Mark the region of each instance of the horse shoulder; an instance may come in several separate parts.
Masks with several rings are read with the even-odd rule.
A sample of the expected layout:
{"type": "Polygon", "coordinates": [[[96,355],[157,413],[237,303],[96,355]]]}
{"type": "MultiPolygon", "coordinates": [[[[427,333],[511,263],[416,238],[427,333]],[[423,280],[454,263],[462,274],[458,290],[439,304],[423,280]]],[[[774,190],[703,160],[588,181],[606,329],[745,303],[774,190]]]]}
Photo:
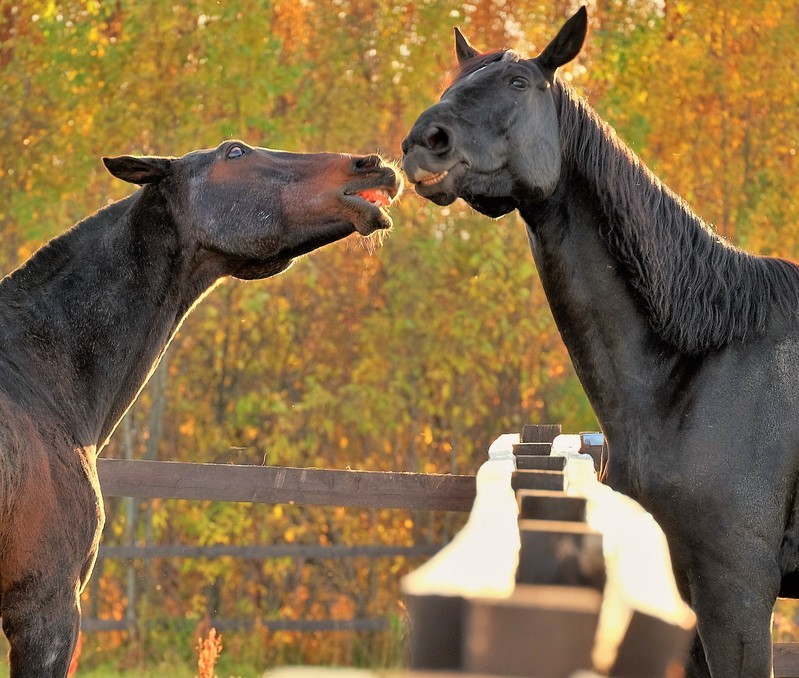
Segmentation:
{"type": "MultiPolygon", "coordinates": [[[[35,542],[43,536],[43,531],[61,531],[61,522],[52,520],[53,515],[69,515],[72,526],[80,525],[85,538],[92,538],[102,522],[102,500],[91,450],[84,450],[70,440],[70,435],[57,425],[46,425],[38,421],[22,406],[0,391],[0,554],[9,540],[35,542]]],[[[5,571],[7,563],[3,562],[0,566],[5,571]]]]}

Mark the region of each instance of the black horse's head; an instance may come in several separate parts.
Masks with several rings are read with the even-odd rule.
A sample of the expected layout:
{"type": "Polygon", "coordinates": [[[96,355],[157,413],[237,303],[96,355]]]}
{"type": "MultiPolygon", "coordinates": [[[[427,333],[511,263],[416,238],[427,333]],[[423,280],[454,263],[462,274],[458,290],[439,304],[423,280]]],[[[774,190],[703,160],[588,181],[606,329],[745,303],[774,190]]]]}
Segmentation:
{"type": "Polygon", "coordinates": [[[210,261],[221,274],[250,279],[267,277],[288,268],[293,258],[357,232],[364,236],[392,225],[386,209],[401,190],[401,178],[395,169],[374,155],[362,156],[328,153],[302,154],[251,147],[240,141],[226,141],[215,149],[191,152],[180,158],[122,156],[103,159],[107,169],[116,177],[162,193],[184,242],[198,251],[200,259],[210,261]]]}
{"type": "Polygon", "coordinates": [[[456,52],[460,69],[455,79],[436,104],[424,111],[403,143],[404,169],[419,194],[440,205],[448,205],[460,196],[473,207],[488,216],[497,217],[516,209],[521,201],[547,197],[554,189],[560,176],[561,156],[558,120],[553,92],[555,70],[570,61],[579,53],[586,35],[587,15],[584,7],[571,17],[540,55],[532,59],[523,59],[510,50],[481,54],[455,29],[456,52]]]}

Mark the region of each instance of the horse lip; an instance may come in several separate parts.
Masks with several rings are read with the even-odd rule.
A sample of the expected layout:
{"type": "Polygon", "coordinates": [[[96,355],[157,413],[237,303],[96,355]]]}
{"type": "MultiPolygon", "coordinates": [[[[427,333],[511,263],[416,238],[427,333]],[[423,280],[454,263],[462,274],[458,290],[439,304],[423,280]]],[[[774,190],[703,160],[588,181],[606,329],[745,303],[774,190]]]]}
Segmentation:
{"type": "Polygon", "coordinates": [[[421,196],[441,205],[449,204],[454,201],[458,193],[458,187],[462,178],[469,168],[467,161],[461,160],[446,168],[442,168],[437,171],[423,168],[417,166],[410,171],[406,170],[409,178],[412,182],[417,193],[421,196]]]}
{"type": "Polygon", "coordinates": [[[437,184],[444,180],[449,173],[449,170],[445,170],[435,173],[427,173],[426,176],[422,177],[417,176],[417,180],[416,183],[421,184],[425,186],[429,186],[437,184]]]}
{"type": "Polygon", "coordinates": [[[415,186],[422,185],[428,186],[436,184],[443,180],[458,163],[449,167],[438,170],[429,170],[418,166],[409,172],[406,169],[406,174],[410,180],[415,186]]]}
{"type": "Polygon", "coordinates": [[[384,167],[376,177],[352,182],[346,185],[342,191],[342,196],[356,196],[360,193],[369,190],[383,190],[388,194],[391,204],[401,194],[403,187],[403,181],[401,175],[391,167],[384,167]]]}
{"type": "Polygon", "coordinates": [[[359,197],[359,194],[369,190],[376,190],[385,192],[388,195],[391,205],[402,191],[402,183],[398,181],[393,184],[389,184],[382,182],[365,182],[350,186],[342,191],[341,195],[347,197],[359,197]]]}
{"type": "Polygon", "coordinates": [[[355,211],[360,218],[353,221],[353,226],[357,232],[364,236],[368,236],[377,230],[390,228],[393,224],[387,210],[401,193],[403,188],[402,177],[392,168],[384,168],[380,175],[370,179],[352,182],[344,187],[340,194],[341,200],[355,211]],[[370,190],[384,191],[387,195],[390,203],[384,207],[376,205],[359,195],[361,193],[370,190]]]}

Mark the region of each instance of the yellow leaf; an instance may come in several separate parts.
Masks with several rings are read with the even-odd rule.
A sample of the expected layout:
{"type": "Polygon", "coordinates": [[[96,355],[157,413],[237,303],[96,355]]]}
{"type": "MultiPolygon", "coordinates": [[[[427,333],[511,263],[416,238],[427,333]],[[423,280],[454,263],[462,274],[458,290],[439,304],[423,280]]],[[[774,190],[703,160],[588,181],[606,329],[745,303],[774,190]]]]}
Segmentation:
{"type": "Polygon", "coordinates": [[[194,417],[190,417],[179,425],[178,429],[180,434],[187,437],[195,435],[196,427],[196,421],[194,417]]]}

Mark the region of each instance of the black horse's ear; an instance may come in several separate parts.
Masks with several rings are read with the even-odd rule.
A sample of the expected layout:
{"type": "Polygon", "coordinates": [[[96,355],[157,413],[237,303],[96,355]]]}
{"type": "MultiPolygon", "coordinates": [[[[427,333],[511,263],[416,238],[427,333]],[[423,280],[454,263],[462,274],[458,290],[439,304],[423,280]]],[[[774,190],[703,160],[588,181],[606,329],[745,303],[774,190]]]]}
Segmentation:
{"type": "Polygon", "coordinates": [[[551,78],[557,69],[575,58],[582,48],[587,32],[587,14],[586,7],[582,6],[563,26],[555,37],[536,59],[547,75],[551,78]]]}
{"type": "Polygon", "coordinates": [[[479,54],[479,52],[471,46],[457,27],[454,28],[455,38],[455,49],[459,65],[473,58],[479,54]]]}
{"type": "Polygon", "coordinates": [[[153,156],[136,157],[132,156],[121,156],[117,157],[103,157],[103,162],[106,168],[113,176],[127,182],[141,185],[159,182],[169,174],[172,161],[168,158],[153,156]]]}

